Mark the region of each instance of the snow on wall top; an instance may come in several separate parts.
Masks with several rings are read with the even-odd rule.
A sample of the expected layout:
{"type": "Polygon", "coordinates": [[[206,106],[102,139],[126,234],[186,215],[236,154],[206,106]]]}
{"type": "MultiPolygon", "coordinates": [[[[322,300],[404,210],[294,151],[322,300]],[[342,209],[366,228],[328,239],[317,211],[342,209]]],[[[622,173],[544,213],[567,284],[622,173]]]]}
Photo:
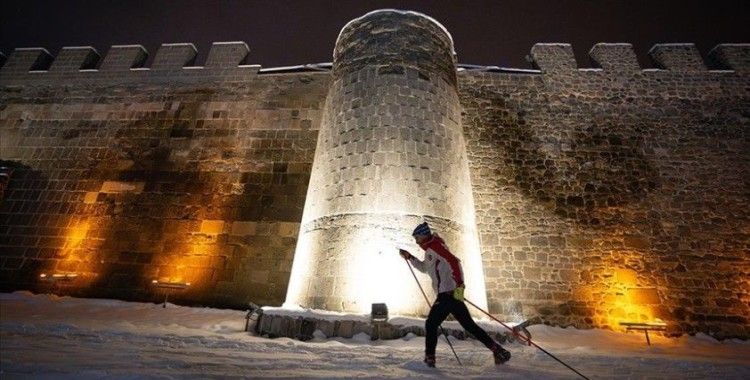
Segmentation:
{"type": "Polygon", "coordinates": [[[337,43],[340,39],[343,31],[353,24],[374,15],[386,13],[395,13],[420,17],[425,19],[431,22],[440,28],[448,38],[450,42],[451,50],[452,54],[456,55],[454,42],[451,34],[442,24],[433,18],[420,12],[401,10],[389,8],[380,9],[369,12],[362,16],[351,20],[341,28],[337,36],[336,41],[337,43]]]}

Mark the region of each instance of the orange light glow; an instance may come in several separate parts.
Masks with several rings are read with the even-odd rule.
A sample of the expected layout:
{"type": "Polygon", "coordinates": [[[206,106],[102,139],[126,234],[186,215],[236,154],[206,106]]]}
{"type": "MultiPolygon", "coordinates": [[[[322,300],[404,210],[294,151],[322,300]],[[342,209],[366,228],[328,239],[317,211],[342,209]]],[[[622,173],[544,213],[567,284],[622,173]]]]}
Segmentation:
{"type": "Polygon", "coordinates": [[[89,238],[93,223],[87,219],[81,219],[74,222],[65,232],[63,245],[57,253],[59,260],[54,262],[54,266],[47,268],[47,270],[39,276],[40,281],[46,282],[52,284],[63,284],[69,287],[85,287],[91,284],[96,276],[98,266],[94,252],[98,247],[98,241],[89,238]]]}
{"type": "Polygon", "coordinates": [[[650,287],[639,279],[636,270],[624,268],[615,268],[601,272],[597,278],[602,280],[578,290],[577,295],[587,298],[595,302],[596,316],[596,324],[614,329],[625,329],[620,326],[620,322],[645,323],[655,323],[659,321],[654,315],[653,306],[660,304],[658,293],[655,288],[650,287]]]}
{"type": "Polygon", "coordinates": [[[70,228],[67,234],[66,243],[66,249],[72,249],[80,247],[89,231],[90,227],[90,223],[87,221],[82,221],[70,228]]]}
{"type": "Polygon", "coordinates": [[[191,284],[194,286],[207,286],[215,280],[216,275],[215,273],[216,261],[222,259],[218,257],[220,251],[219,246],[212,238],[202,238],[193,236],[194,240],[190,245],[184,247],[182,251],[175,251],[170,255],[165,257],[155,276],[156,283],[172,283],[191,284]]]}

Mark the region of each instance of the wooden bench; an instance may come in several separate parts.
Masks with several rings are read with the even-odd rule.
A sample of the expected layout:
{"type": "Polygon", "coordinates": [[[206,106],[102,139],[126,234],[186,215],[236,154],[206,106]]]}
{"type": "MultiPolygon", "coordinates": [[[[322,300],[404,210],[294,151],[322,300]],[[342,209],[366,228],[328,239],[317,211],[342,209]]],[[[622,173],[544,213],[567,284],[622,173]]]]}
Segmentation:
{"type": "Polygon", "coordinates": [[[667,324],[658,322],[652,323],[625,322],[620,322],[620,325],[625,326],[627,331],[637,330],[638,331],[644,331],[646,338],[647,343],[650,347],[650,340],[648,332],[651,331],[665,331],[667,324]]]}

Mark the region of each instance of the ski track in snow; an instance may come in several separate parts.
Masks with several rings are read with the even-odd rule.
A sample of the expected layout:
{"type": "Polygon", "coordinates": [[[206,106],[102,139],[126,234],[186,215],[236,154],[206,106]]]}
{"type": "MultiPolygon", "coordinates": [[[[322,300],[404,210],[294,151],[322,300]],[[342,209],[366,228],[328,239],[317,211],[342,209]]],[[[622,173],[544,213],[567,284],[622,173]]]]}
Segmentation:
{"type": "MultiPolygon", "coordinates": [[[[516,344],[506,345],[514,356],[507,365],[495,366],[488,351],[475,340],[451,340],[464,365],[460,368],[442,337],[438,344],[437,369],[429,369],[422,363],[424,338],[409,336],[402,339],[386,341],[369,341],[365,334],[350,339],[336,338],[302,342],[286,338],[268,339],[244,333],[245,311],[170,306],[97,299],[83,299],[17,292],[0,294],[0,378],[77,379],[117,378],[124,379],[239,378],[353,378],[573,379],[576,375],[535,348],[516,344]]],[[[654,336],[651,348],[645,345],[643,334],[625,334],[601,330],[581,330],[533,326],[531,331],[537,343],[591,378],[622,379],[750,379],[750,342],[735,340],[720,342],[704,335],[674,339],[654,336]]]]}

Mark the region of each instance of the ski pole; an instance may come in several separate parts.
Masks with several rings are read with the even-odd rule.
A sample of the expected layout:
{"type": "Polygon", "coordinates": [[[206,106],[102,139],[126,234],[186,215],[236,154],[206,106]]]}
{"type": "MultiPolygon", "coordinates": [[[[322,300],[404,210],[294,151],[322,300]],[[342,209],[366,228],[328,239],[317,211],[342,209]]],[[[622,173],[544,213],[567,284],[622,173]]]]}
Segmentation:
{"type": "Polygon", "coordinates": [[[530,345],[532,345],[563,365],[571,370],[580,376],[584,379],[589,380],[589,378],[584,375],[552,354],[534,342],[528,337],[524,337],[518,334],[510,327],[498,319],[493,316],[488,312],[484,310],[469,300],[464,297],[464,301],[465,301],[483,313],[509,330],[514,333],[514,335],[526,341],[530,345]]]}
{"type": "MultiPolygon", "coordinates": [[[[410,270],[412,275],[414,278],[429,308],[430,303],[428,298],[426,294],[418,280],[414,271],[408,259],[405,259],[406,263],[410,270]]],[[[452,344],[449,339],[448,335],[442,327],[441,324],[439,327],[445,338],[459,365],[462,366],[462,364],[452,344]]]]}

